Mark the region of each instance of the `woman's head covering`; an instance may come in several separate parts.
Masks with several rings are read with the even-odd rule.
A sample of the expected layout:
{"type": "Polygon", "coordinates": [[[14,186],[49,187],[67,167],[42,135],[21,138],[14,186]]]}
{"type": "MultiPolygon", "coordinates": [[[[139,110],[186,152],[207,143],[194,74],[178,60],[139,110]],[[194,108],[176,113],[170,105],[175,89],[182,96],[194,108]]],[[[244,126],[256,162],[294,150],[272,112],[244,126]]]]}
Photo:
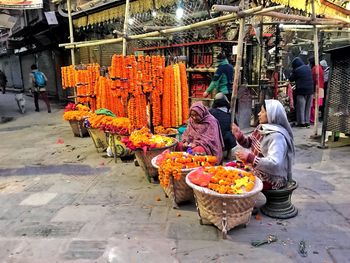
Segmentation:
{"type": "Polygon", "coordinates": [[[293,135],[291,127],[287,118],[287,116],[284,108],[282,104],[277,100],[265,100],[266,109],[268,121],[269,124],[279,125],[287,131],[289,136],[293,139],[293,135]]]}
{"type": "Polygon", "coordinates": [[[292,130],[290,125],[284,108],[282,104],[277,100],[265,100],[266,109],[268,122],[267,124],[261,124],[262,133],[267,134],[277,132],[281,133],[284,137],[288,146],[288,154],[287,152],[289,168],[288,178],[290,181],[292,174],[292,166],[295,152],[293,135],[292,130]]]}
{"type": "Polygon", "coordinates": [[[321,59],[320,64],[323,68],[324,69],[328,67],[327,61],[326,60],[322,60],[321,59]]]}
{"type": "Polygon", "coordinates": [[[222,151],[224,147],[224,144],[220,128],[219,123],[215,117],[211,115],[206,107],[200,102],[196,102],[191,106],[190,111],[194,111],[200,116],[200,120],[198,123],[194,122],[192,118],[189,119],[188,126],[182,137],[182,140],[196,145],[201,146],[205,149],[207,154],[213,155],[217,157],[219,163],[222,159],[222,151]]]}

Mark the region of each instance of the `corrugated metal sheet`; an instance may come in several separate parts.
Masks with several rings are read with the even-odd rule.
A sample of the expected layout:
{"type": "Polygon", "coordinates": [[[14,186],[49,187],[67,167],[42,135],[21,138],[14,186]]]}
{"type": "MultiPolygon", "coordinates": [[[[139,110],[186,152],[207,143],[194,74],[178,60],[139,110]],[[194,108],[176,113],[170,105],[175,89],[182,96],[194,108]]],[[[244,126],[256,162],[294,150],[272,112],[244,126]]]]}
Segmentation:
{"type": "Polygon", "coordinates": [[[0,58],[0,62],[2,70],[5,74],[8,82],[6,86],[19,88],[23,87],[23,83],[21,73],[20,62],[19,57],[14,55],[9,55],[11,56],[4,56],[0,58]]]}

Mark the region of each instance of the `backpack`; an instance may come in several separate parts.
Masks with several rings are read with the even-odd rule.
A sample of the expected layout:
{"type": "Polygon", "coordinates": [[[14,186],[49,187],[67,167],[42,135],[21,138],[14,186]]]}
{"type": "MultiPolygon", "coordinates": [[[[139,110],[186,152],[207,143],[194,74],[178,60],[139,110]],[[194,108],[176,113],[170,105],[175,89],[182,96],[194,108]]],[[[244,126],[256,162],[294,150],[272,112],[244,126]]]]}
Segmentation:
{"type": "Polygon", "coordinates": [[[44,76],[42,72],[38,71],[34,72],[33,73],[34,77],[36,86],[41,87],[45,87],[46,85],[46,81],[44,76]]]}

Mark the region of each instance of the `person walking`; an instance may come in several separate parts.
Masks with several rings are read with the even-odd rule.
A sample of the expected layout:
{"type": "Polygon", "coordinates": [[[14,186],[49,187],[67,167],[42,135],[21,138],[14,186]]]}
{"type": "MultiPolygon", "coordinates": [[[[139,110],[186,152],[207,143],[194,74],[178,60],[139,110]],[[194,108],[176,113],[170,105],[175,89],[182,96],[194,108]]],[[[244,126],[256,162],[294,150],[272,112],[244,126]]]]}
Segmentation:
{"type": "Polygon", "coordinates": [[[292,62],[292,67],[293,69],[291,74],[289,77],[289,81],[295,81],[296,87],[294,91],[296,95],[296,107],[297,127],[310,127],[310,116],[311,104],[314,91],[314,86],[311,69],[307,64],[306,66],[300,57],[296,57],[292,62]]]}
{"type": "Polygon", "coordinates": [[[5,94],[6,90],[7,79],[6,76],[2,70],[0,70],[0,88],[2,89],[2,93],[5,94]]]}
{"type": "Polygon", "coordinates": [[[217,93],[222,93],[227,97],[230,102],[232,93],[233,77],[234,70],[233,66],[228,62],[227,56],[223,53],[219,53],[217,56],[217,60],[219,65],[209,86],[205,92],[203,93],[203,97],[208,97],[209,94],[215,89],[216,89],[217,93]]]}
{"type": "Polygon", "coordinates": [[[31,67],[30,80],[30,91],[33,92],[34,97],[35,111],[38,112],[40,111],[39,106],[39,96],[40,94],[42,99],[43,99],[47,106],[48,113],[51,113],[51,109],[46,90],[46,85],[48,80],[46,76],[43,72],[39,71],[36,65],[34,63],[31,67]]]}

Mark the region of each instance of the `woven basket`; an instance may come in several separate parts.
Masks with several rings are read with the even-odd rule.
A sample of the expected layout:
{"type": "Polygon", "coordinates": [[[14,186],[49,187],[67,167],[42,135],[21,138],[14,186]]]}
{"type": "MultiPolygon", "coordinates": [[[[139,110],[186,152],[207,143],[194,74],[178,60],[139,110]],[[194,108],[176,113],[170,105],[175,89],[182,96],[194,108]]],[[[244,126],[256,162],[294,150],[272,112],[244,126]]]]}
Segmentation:
{"type": "Polygon", "coordinates": [[[84,120],[77,121],[79,120],[70,120],[69,122],[73,132],[74,136],[79,137],[87,137],[89,134],[87,128],[84,126],[83,121],[84,120]]]}
{"type": "Polygon", "coordinates": [[[123,135],[108,133],[109,135],[109,146],[111,147],[113,154],[117,157],[125,157],[134,155],[134,152],[127,147],[122,141],[124,138],[128,137],[127,135],[123,135]]]}
{"type": "MultiPolygon", "coordinates": [[[[239,225],[247,225],[249,222],[253,208],[255,204],[258,194],[262,189],[263,185],[261,180],[257,176],[254,188],[250,192],[242,194],[220,194],[207,188],[193,184],[189,179],[190,173],[186,177],[186,183],[193,189],[200,221],[203,224],[205,220],[214,225],[221,230],[223,234],[223,238],[226,238],[226,235],[229,230],[239,225]]],[[[226,169],[237,169],[229,167],[226,169]]]]}
{"type": "Polygon", "coordinates": [[[175,143],[169,146],[160,148],[154,148],[150,149],[145,152],[141,149],[136,149],[135,152],[135,156],[139,164],[144,171],[146,177],[149,182],[153,179],[158,176],[158,169],[154,168],[152,164],[152,159],[163,152],[164,150],[169,149],[170,151],[174,151],[177,144],[177,142],[175,139],[175,143]]]}
{"type": "MultiPolygon", "coordinates": [[[[179,180],[175,180],[172,175],[171,177],[170,175],[170,181],[168,185],[168,186],[162,188],[168,197],[172,200],[173,204],[173,208],[175,209],[179,208],[178,204],[189,201],[193,199],[193,192],[192,188],[187,185],[186,182],[186,177],[188,173],[196,169],[197,168],[192,168],[194,169],[182,169],[181,172],[181,179],[179,180]]],[[[156,162],[158,155],[151,160],[153,166],[157,169],[160,167],[156,164],[156,162]]]]}
{"type": "Polygon", "coordinates": [[[87,128],[89,134],[92,139],[97,151],[98,152],[102,152],[106,150],[108,146],[108,144],[105,132],[99,129],[93,128],[87,128]]]}

